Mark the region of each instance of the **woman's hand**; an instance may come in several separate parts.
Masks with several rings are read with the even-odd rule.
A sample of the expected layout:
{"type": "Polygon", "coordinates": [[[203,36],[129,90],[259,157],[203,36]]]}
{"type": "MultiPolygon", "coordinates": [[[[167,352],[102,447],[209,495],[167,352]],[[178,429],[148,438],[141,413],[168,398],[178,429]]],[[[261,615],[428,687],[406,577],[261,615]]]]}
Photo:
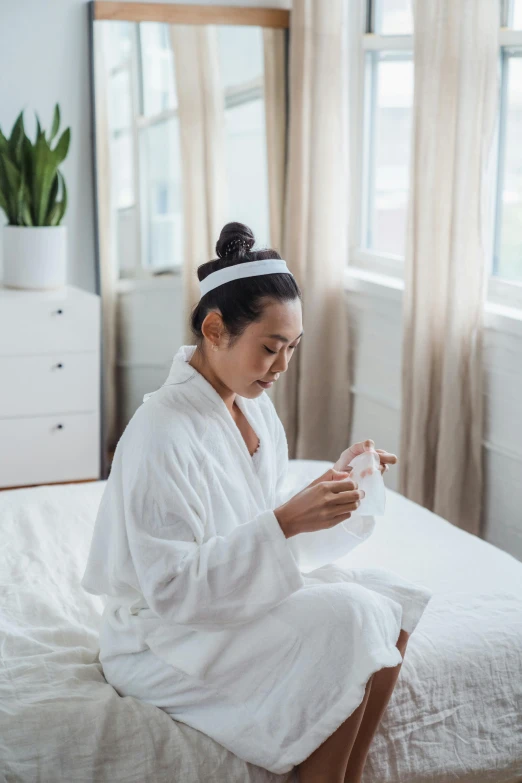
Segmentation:
{"type": "Polygon", "coordinates": [[[382,449],[375,449],[374,440],[369,439],[355,444],[344,450],[339,458],[332,468],[337,471],[344,471],[352,460],[357,456],[367,451],[374,451],[379,454],[380,460],[380,464],[379,469],[382,475],[389,469],[389,465],[397,464],[397,456],[382,449]]]}
{"type": "Polygon", "coordinates": [[[336,469],[332,467],[316,479],[309,484],[308,487],[313,487],[321,482],[338,480],[348,478],[353,470],[353,467],[347,467],[346,470],[341,471],[336,469]]]}
{"type": "Polygon", "coordinates": [[[356,510],[365,494],[363,490],[359,490],[356,482],[348,477],[348,472],[338,472],[330,468],[325,475],[331,474],[333,478],[326,478],[322,476],[275,510],[274,513],[284,533],[287,538],[303,532],[311,532],[332,527],[351,516],[352,512],[356,510]]]}

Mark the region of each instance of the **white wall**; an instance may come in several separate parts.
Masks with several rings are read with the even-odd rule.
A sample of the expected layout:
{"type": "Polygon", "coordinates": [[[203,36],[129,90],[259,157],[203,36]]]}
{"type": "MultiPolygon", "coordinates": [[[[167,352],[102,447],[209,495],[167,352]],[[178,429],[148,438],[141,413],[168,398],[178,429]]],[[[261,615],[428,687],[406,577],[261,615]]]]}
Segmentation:
{"type": "MultiPolygon", "coordinates": [[[[65,177],[68,190],[68,207],[63,223],[69,227],[68,282],[90,291],[95,291],[95,253],[91,137],[91,109],[90,94],[88,6],[85,0],[2,0],[0,14],[0,71],[2,78],[0,109],[0,126],[5,135],[9,135],[13,124],[20,111],[25,108],[24,117],[28,134],[34,139],[35,127],[34,110],[38,114],[43,127],[50,126],[55,103],[59,102],[62,115],[62,128],[71,127],[71,149],[61,169],[65,177]]],[[[292,3],[288,0],[211,0],[207,4],[289,8],[292,3]]],[[[184,0],[185,3],[197,4],[203,0],[184,0]]]]}
{"type": "Polygon", "coordinates": [[[28,135],[34,139],[36,111],[44,128],[50,127],[55,103],[59,102],[62,115],[61,129],[71,126],[71,148],[62,168],[68,190],[68,208],[63,222],[69,227],[69,282],[94,292],[94,232],[92,194],[92,161],[90,145],[90,115],[87,5],[81,0],[3,0],[1,10],[0,43],[0,71],[3,75],[0,106],[0,126],[5,135],[9,135],[13,124],[20,111],[25,108],[24,119],[28,135]]]}

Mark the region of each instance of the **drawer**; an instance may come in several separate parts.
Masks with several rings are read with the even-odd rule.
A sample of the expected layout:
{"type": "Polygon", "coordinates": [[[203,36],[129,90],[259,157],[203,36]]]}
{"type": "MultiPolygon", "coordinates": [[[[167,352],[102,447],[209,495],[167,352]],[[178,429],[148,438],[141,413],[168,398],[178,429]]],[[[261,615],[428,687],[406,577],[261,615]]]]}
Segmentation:
{"type": "Polygon", "coordinates": [[[97,411],[100,403],[100,373],[98,352],[72,353],[65,352],[32,356],[0,357],[0,419],[16,416],[32,416],[59,413],[97,411]]]}
{"type": "Polygon", "coordinates": [[[100,438],[98,413],[90,413],[0,420],[0,487],[9,487],[87,479],[100,479],[100,438]]]}
{"type": "Polygon", "coordinates": [[[100,337],[99,312],[100,308],[99,297],[91,296],[66,297],[62,300],[35,298],[29,294],[25,297],[2,298],[0,309],[0,355],[37,354],[52,352],[77,351],[99,351],[100,337]]]}

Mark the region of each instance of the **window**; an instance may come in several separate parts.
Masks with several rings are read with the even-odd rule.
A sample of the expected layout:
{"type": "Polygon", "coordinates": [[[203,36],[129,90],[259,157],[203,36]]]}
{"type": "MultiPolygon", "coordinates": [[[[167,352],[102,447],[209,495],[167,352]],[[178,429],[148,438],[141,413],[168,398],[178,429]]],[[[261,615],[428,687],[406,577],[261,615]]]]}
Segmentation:
{"type": "Polygon", "coordinates": [[[413,33],[413,23],[412,0],[377,0],[377,2],[372,3],[371,10],[373,17],[371,24],[372,30],[377,33],[383,35],[409,35],[413,33]]]}
{"type": "Polygon", "coordinates": [[[515,30],[522,30],[522,4],[521,0],[514,0],[506,10],[507,14],[506,26],[515,30]]]}
{"type": "Polygon", "coordinates": [[[522,284],[522,148],[520,141],[522,130],[522,1],[514,0],[504,6],[506,29],[501,31],[501,93],[498,132],[497,201],[496,205],[495,244],[491,273],[494,278],[522,284]]]}
{"type": "Polygon", "coordinates": [[[361,232],[359,261],[377,256],[388,259],[392,272],[400,274],[404,252],[409,185],[411,129],[413,96],[413,23],[411,3],[407,0],[376,0],[368,4],[366,33],[363,38],[364,60],[364,100],[362,194],[361,232]]]}
{"type": "Polygon", "coordinates": [[[218,37],[221,77],[224,91],[225,109],[225,156],[227,195],[227,209],[226,220],[247,223],[253,230],[258,246],[270,247],[268,172],[264,88],[264,55],[263,32],[260,27],[240,28],[224,25],[218,27],[218,37]]]}
{"type": "MultiPolygon", "coordinates": [[[[359,185],[355,192],[362,195],[362,206],[358,229],[357,247],[352,253],[351,260],[358,266],[402,277],[409,189],[414,70],[413,55],[413,17],[411,0],[360,0],[365,10],[365,31],[362,37],[363,77],[363,97],[360,114],[362,166],[358,173],[359,185]]],[[[499,107],[496,205],[490,216],[495,221],[494,244],[490,258],[489,299],[499,304],[522,307],[522,145],[519,141],[522,137],[522,0],[498,0],[502,13],[500,62],[501,88],[499,107]]]]}
{"type": "Polygon", "coordinates": [[[170,42],[168,24],[144,22],[138,24],[137,53],[138,68],[136,81],[139,88],[138,112],[136,119],[140,177],[139,214],[139,228],[142,268],[163,269],[181,265],[183,258],[183,224],[180,138],[174,59],[170,42]]]}
{"type": "Polygon", "coordinates": [[[365,223],[365,247],[375,251],[403,257],[408,202],[411,125],[413,92],[413,62],[410,54],[399,52],[381,52],[367,53],[369,126],[365,135],[368,148],[367,187],[367,217],[365,223]]]}

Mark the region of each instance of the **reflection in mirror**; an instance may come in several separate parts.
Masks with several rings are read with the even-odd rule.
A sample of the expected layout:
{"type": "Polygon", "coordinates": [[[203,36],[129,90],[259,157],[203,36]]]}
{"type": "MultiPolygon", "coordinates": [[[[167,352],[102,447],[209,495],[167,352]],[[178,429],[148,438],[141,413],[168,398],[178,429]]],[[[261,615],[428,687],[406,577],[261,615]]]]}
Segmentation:
{"type": "Polygon", "coordinates": [[[257,247],[281,247],[286,127],[286,30],[244,25],[217,25],[97,20],[93,23],[96,177],[99,277],[104,313],[104,373],[105,439],[110,452],[145,394],[162,384],[179,345],[193,341],[188,330],[189,312],[199,298],[196,268],[215,256],[215,243],[225,222],[243,221],[253,229],[257,247]]]}
{"type": "MultiPolygon", "coordinates": [[[[261,246],[271,242],[268,176],[264,70],[265,36],[285,36],[283,31],[264,30],[258,27],[215,25],[169,25],[165,23],[101,21],[96,38],[103,50],[108,111],[109,148],[116,236],[117,265],[120,277],[142,276],[144,272],[182,267],[186,245],[190,245],[185,212],[200,197],[211,202],[207,208],[216,212],[211,242],[216,240],[221,225],[231,219],[250,224],[261,246]],[[209,183],[212,193],[198,193],[198,177],[209,183]]],[[[206,253],[198,262],[208,260],[206,253]]]]}

